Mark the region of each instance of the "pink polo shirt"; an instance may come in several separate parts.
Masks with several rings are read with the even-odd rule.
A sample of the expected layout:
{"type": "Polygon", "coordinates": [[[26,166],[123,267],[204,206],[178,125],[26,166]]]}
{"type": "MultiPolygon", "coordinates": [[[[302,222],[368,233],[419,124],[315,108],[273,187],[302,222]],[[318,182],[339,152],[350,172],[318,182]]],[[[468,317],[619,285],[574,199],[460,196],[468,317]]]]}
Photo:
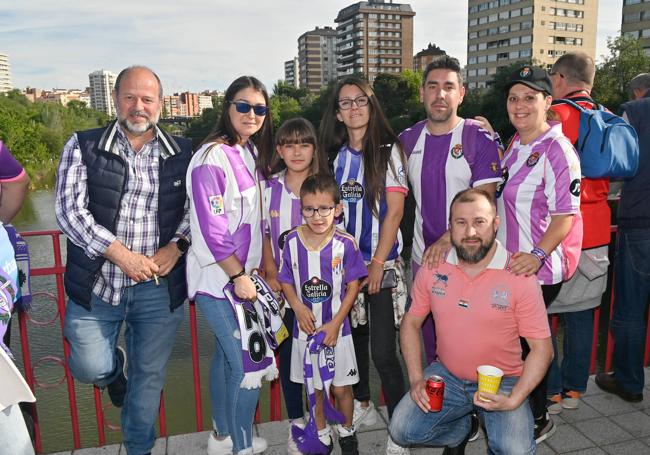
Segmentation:
{"type": "Polygon", "coordinates": [[[410,313],[416,316],[425,316],[431,312],[435,321],[437,340],[437,352],[439,359],[450,372],[462,380],[477,381],[476,369],[479,365],[486,364],[496,366],[503,370],[506,376],[520,376],[522,371],[521,348],[519,337],[542,339],[550,337],[549,325],[540,287],[535,276],[516,276],[508,271],[510,253],[496,240],[497,248],[494,257],[486,269],[473,278],[468,277],[458,265],[458,258],[455,250],[451,250],[445,262],[435,269],[420,268],[413,285],[410,313]]]}

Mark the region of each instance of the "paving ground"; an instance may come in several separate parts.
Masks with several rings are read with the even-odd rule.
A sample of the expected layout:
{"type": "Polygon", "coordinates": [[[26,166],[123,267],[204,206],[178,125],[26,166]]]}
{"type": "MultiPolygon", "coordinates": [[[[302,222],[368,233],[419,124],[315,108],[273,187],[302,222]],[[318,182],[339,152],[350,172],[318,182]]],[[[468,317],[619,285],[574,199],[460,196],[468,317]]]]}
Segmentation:
{"type": "MultiPolygon", "coordinates": [[[[593,383],[593,376],[589,381],[588,388],[577,410],[565,410],[560,414],[553,417],[557,429],[554,435],[538,447],[537,453],[541,455],[565,453],[587,455],[615,454],[620,455],[643,455],[650,454],[650,367],[646,371],[645,400],[640,403],[628,403],[615,396],[603,392],[593,383]]],[[[152,455],[205,455],[209,432],[198,433],[173,436],[157,439],[152,455]]],[[[360,453],[364,455],[380,455],[384,453],[387,435],[387,417],[385,407],[381,411],[381,418],[374,427],[362,426],[358,431],[360,453]]],[[[269,444],[266,455],[286,455],[286,442],[288,434],[288,421],[258,424],[255,429],[258,435],[266,438],[269,444]]],[[[71,452],[60,452],[54,455],[126,455],[126,451],[120,444],[102,447],[78,450],[71,452]]],[[[465,454],[470,455],[487,453],[486,441],[482,433],[478,441],[468,444],[465,454]]],[[[421,455],[426,454],[437,455],[442,453],[442,449],[419,448],[410,450],[413,455],[421,455]]],[[[340,451],[337,446],[334,453],[339,455],[340,451]]]]}

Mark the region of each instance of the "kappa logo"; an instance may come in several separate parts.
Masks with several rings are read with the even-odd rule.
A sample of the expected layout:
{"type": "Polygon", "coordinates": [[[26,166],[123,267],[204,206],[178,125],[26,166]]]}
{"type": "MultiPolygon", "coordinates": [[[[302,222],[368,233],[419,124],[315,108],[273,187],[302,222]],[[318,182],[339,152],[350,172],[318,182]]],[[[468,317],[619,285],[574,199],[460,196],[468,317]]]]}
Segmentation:
{"type": "Polygon", "coordinates": [[[569,189],[571,194],[576,197],[580,196],[581,188],[581,181],[578,179],[574,179],[571,183],[569,189]]]}
{"type": "Polygon", "coordinates": [[[490,167],[493,173],[497,173],[498,167],[496,162],[491,162],[490,165],[490,167]]]}
{"type": "Polygon", "coordinates": [[[270,212],[269,213],[271,218],[275,218],[280,217],[280,214],[278,210],[270,210],[270,212]]]}
{"type": "Polygon", "coordinates": [[[355,369],[350,369],[348,373],[347,374],[348,377],[352,377],[357,376],[357,370],[355,369]]]}
{"type": "Polygon", "coordinates": [[[462,145],[461,144],[457,144],[451,149],[450,153],[453,158],[458,159],[462,157],[463,155],[462,145]]]}

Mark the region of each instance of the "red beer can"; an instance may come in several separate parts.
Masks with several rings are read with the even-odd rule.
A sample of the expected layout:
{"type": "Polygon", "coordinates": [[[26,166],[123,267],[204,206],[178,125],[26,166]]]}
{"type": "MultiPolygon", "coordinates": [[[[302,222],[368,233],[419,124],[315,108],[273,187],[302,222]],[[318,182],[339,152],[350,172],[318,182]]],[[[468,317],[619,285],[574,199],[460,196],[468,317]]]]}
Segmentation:
{"type": "Polygon", "coordinates": [[[432,411],[437,412],[441,410],[443,402],[445,385],[444,380],[442,377],[435,375],[428,378],[426,382],[426,391],[429,397],[429,403],[432,411]]]}

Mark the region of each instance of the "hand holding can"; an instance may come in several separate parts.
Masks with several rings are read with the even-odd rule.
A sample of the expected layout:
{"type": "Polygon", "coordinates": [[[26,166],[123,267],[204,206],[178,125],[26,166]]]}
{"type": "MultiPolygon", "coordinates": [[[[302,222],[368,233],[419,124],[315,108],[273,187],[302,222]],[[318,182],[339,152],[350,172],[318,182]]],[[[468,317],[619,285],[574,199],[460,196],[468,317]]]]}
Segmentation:
{"type": "Polygon", "coordinates": [[[441,376],[435,375],[427,379],[425,388],[427,393],[429,397],[429,404],[432,412],[439,412],[442,408],[444,397],[444,393],[445,385],[444,380],[441,376]]]}

